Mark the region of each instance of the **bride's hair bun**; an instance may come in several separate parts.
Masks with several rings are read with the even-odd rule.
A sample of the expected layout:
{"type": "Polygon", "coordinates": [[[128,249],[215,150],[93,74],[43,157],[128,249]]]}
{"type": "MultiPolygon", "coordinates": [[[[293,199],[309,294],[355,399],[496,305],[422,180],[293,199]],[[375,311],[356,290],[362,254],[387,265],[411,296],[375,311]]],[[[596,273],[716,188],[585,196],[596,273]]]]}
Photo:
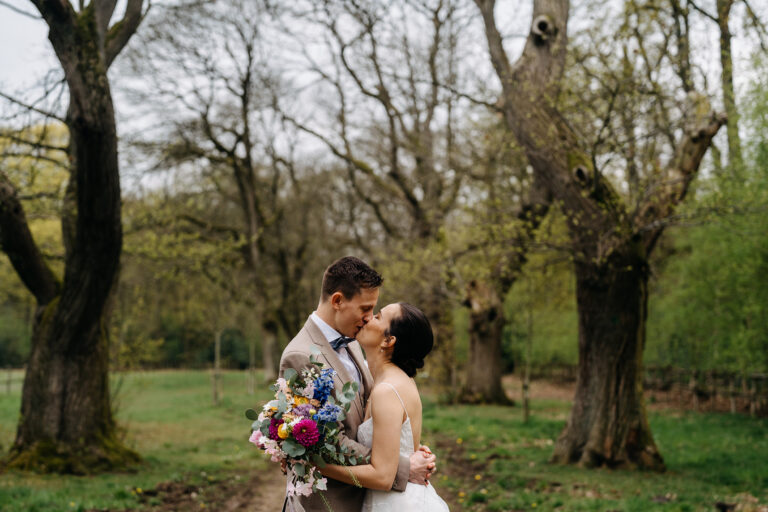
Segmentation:
{"type": "Polygon", "coordinates": [[[433,333],[429,322],[423,312],[411,304],[400,302],[401,313],[392,319],[389,329],[389,334],[396,337],[396,341],[392,355],[391,361],[399,367],[410,377],[414,377],[418,369],[424,367],[424,359],[433,347],[433,333]]]}

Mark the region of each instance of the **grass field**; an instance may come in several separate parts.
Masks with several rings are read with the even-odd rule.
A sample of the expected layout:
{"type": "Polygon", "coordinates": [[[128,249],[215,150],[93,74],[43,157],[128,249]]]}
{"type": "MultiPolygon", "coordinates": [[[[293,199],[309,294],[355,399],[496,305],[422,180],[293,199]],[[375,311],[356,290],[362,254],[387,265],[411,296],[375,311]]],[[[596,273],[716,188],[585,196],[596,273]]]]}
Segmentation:
{"type": "MultiPolygon", "coordinates": [[[[768,511],[768,420],[742,416],[704,413],[699,414],[664,411],[651,413],[650,423],[669,470],[663,474],[600,470],[589,471],[547,464],[553,442],[568,416],[568,402],[542,399],[534,402],[531,422],[523,425],[521,409],[484,406],[441,406],[425,397],[425,440],[439,456],[439,471],[432,482],[454,511],[566,510],[571,511],[712,511],[718,502],[736,505],[743,511],[768,511]]],[[[119,420],[126,431],[126,442],[144,455],[145,462],[136,472],[88,477],[68,477],[11,473],[0,475],[0,509],[4,512],[108,509],[115,510],[160,508],[164,494],[149,490],[168,489],[172,482],[195,489],[194,502],[198,508],[217,509],[222,495],[253,483],[252,475],[274,474],[274,470],[248,442],[249,424],[242,412],[268,398],[264,390],[254,398],[245,392],[245,374],[233,372],[223,375],[224,397],[219,408],[211,405],[209,374],[201,371],[134,372],[113,378],[122,381],[117,402],[119,420]]],[[[19,391],[0,393],[0,446],[5,450],[12,443],[19,406],[19,391]]],[[[282,493],[282,488],[273,482],[269,492],[282,493]]]]}

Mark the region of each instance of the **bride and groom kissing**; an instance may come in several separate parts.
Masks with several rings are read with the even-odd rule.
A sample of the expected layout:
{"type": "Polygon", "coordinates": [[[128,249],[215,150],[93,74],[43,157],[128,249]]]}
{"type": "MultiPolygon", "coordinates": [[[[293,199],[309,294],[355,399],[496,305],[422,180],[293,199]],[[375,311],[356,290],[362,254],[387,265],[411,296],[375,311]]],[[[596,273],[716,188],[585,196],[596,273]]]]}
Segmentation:
{"type": "MultiPolygon", "coordinates": [[[[282,510],[292,512],[318,512],[330,509],[336,512],[376,511],[381,512],[448,512],[448,507],[428,481],[435,468],[435,457],[427,447],[420,445],[422,426],[422,405],[414,377],[433,345],[433,335],[428,319],[418,308],[406,303],[389,304],[374,314],[383,277],[359,258],[343,257],[330,265],[324,272],[320,302],[303,327],[283,351],[280,363],[280,376],[289,368],[298,370],[309,367],[312,354],[327,367],[335,369],[334,384],[338,390],[347,382],[357,382],[359,391],[342,423],[341,443],[363,457],[370,456],[369,463],[355,466],[326,465],[321,471],[328,479],[327,490],[322,494],[286,497],[282,510]]],[[[288,482],[293,481],[289,470],[288,482]]]]}

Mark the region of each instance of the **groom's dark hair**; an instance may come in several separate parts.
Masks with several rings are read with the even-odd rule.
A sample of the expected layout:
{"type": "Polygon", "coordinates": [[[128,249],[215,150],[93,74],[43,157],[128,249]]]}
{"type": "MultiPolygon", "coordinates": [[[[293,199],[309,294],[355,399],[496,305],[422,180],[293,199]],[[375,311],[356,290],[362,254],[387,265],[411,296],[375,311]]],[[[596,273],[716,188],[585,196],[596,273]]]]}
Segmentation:
{"type": "Polygon", "coordinates": [[[334,293],[340,291],[346,299],[350,299],[359,293],[363,288],[368,289],[376,288],[380,287],[383,281],[382,276],[367,264],[358,258],[351,256],[347,256],[334,261],[326,270],[323,277],[321,298],[324,302],[334,293]]]}

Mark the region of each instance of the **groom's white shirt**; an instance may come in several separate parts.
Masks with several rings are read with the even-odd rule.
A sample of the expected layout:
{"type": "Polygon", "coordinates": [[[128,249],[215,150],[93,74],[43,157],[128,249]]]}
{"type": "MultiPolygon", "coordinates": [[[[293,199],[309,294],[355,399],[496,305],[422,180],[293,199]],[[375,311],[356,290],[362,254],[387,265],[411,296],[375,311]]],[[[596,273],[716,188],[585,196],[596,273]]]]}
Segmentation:
{"type": "MultiPolygon", "coordinates": [[[[347,349],[343,348],[335,351],[342,363],[356,381],[361,391],[362,389],[362,379],[359,370],[350,355],[347,349]]],[[[329,325],[314,311],[311,315],[312,321],[316,324],[323,334],[326,339],[329,343],[343,335],[329,325]]]]}

